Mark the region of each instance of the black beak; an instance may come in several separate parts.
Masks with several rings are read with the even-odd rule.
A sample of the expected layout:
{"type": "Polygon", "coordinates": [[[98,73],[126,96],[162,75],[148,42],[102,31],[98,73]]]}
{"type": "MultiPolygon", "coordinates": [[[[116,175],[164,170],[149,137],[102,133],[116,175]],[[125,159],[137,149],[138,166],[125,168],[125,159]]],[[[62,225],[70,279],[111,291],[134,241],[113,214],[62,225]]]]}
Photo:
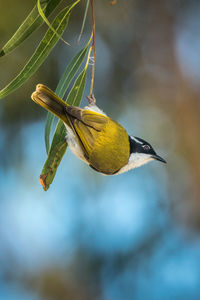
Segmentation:
{"type": "Polygon", "coordinates": [[[152,158],[161,162],[166,163],[167,163],[164,159],[156,154],[157,155],[152,155],[152,158]]]}

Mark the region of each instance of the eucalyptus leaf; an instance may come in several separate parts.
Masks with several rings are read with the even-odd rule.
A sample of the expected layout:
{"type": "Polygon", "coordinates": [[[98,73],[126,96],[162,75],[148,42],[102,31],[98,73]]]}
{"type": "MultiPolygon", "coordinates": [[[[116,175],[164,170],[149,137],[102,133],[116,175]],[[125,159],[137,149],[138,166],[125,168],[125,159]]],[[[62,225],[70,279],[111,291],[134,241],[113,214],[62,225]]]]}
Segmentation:
{"type": "MultiPolygon", "coordinates": [[[[65,93],[69,86],[72,80],[77,73],[80,68],[82,64],[88,49],[88,45],[86,45],[71,61],[66,68],[59,82],[55,92],[60,98],[63,98],[65,93]]],[[[50,135],[54,119],[54,115],[52,113],[48,112],[45,127],[45,142],[47,155],[49,153],[50,147],[50,135]]]]}
{"type": "MultiPolygon", "coordinates": [[[[62,121],[60,119],[57,124],[49,153],[49,154],[42,170],[42,172],[40,176],[40,182],[42,185],[45,191],[48,190],[48,189],[54,178],[58,167],[65,153],[67,148],[67,144],[65,139],[66,133],[66,129],[62,121]]],[[[69,95],[67,98],[67,103],[73,105],[79,106],[82,98],[86,82],[86,74],[87,68],[85,68],[80,74],[76,80],[74,86],[73,86],[69,95]]]]}
{"type": "MultiPolygon", "coordinates": [[[[12,51],[17,47],[26,39],[37,29],[44,23],[44,21],[40,15],[38,11],[37,5],[36,4],[30,13],[14,34],[10,39],[2,48],[0,52],[0,57],[8,54],[12,51]]],[[[47,0],[40,4],[44,13],[46,17],[48,17],[62,0],[47,0]]]]}
{"type": "Polygon", "coordinates": [[[80,43],[80,42],[83,32],[85,24],[88,11],[90,0],[87,0],[86,5],[86,6],[85,10],[82,24],[80,34],[78,39],[78,43],[80,43]]]}
{"type": "MultiPolygon", "coordinates": [[[[45,15],[44,10],[43,12],[42,3],[41,5],[40,0],[37,0],[37,5],[38,11],[43,20],[48,26],[59,38],[61,40],[68,45],[71,45],[65,41],[57,32],[52,26],[45,15]]],[[[81,1],[79,0],[77,0],[69,10],[70,10],[79,2],[81,1]]]]}
{"type": "MultiPolygon", "coordinates": [[[[8,95],[15,90],[25,83],[38,69],[40,66],[44,61],[56,44],[58,42],[59,38],[51,29],[49,29],[42,40],[32,56],[28,62],[24,67],[20,73],[4,88],[0,91],[0,99],[8,95]]],[[[68,23],[69,17],[69,7],[66,7],[60,12],[54,20],[52,25],[59,35],[61,35],[64,31],[65,30],[68,23]]]]}

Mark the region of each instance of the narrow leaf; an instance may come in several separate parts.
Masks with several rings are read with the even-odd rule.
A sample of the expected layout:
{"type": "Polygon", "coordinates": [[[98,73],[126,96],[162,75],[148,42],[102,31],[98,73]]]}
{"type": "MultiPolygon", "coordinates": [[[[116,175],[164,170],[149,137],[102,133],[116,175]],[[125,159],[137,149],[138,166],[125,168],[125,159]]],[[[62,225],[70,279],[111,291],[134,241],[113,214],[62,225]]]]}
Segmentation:
{"type": "MultiPolygon", "coordinates": [[[[0,52],[0,57],[6,55],[12,51],[18,46],[27,38],[37,29],[41,26],[44,22],[39,13],[37,8],[37,4],[35,6],[27,17],[14,34],[11,38],[3,47],[0,52]]],[[[62,0],[45,0],[41,5],[43,11],[46,17],[48,17],[52,12],[55,8],[62,0]]]]}
{"type": "MultiPolygon", "coordinates": [[[[37,0],[37,5],[38,11],[40,15],[44,21],[53,32],[57,35],[60,40],[62,40],[65,44],[69,45],[69,43],[68,43],[62,38],[52,26],[49,22],[47,18],[48,17],[46,17],[41,5],[40,0],[37,0]]],[[[79,0],[75,2],[75,4],[81,1],[79,0]]],[[[73,8],[71,7],[69,11],[73,8]]],[[[73,5],[74,7],[74,4],[73,5]]]]}
{"type": "MultiPolygon", "coordinates": [[[[50,29],[49,29],[42,40],[32,56],[28,62],[19,74],[4,88],[0,91],[0,99],[6,96],[18,88],[26,82],[37,70],[44,61],[59,40],[58,36],[50,29]]],[[[69,9],[67,6],[66,8],[62,10],[54,20],[54,21],[52,25],[59,35],[63,33],[68,23],[69,17],[69,9]]]]}
{"type": "Polygon", "coordinates": [[[87,0],[86,6],[84,14],[84,16],[81,28],[80,34],[78,40],[78,42],[79,44],[83,33],[84,28],[87,15],[88,11],[89,4],[90,0],[87,0]]]}
{"type": "Polygon", "coordinates": [[[86,69],[84,69],[80,74],[77,79],[67,98],[66,101],[69,105],[79,106],[82,98],[85,86],[86,78],[86,69]]]}
{"type": "MultiPolygon", "coordinates": [[[[48,189],[54,178],[58,167],[64,155],[67,148],[67,144],[65,140],[66,132],[65,126],[64,126],[63,122],[59,120],[57,124],[49,154],[46,161],[41,174],[40,177],[40,182],[42,185],[45,191],[48,190],[48,189]]],[[[70,94],[67,98],[67,103],[79,106],[82,98],[85,86],[86,80],[86,73],[87,69],[85,68],[78,77],[74,85],[71,90],[70,94]]]]}
{"type": "MultiPolygon", "coordinates": [[[[88,45],[82,49],[71,61],[68,65],[61,78],[56,89],[55,93],[61,98],[63,98],[65,93],[71,82],[74,77],[80,68],[82,64],[88,49],[88,45]]],[[[47,154],[49,153],[50,145],[50,135],[54,119],[54,115],[48,111],[47,116],[45,128],[45,142],[47,154]]]]}

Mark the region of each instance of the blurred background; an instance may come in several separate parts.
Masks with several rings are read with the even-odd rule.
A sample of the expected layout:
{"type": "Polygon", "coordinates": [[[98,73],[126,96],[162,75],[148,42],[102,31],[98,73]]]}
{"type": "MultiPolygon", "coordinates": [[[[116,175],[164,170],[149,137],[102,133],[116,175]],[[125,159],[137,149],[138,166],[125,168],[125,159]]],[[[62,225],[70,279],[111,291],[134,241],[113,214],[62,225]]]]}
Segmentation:
{"type": "MultiPolygon", "coordinates": [[[[60,41],[36,74],[22,87],[1,101],[0,110],[0,300],[120,300],[168,299],[195,300],[200,299],[200,141],[199,133],[200,125],[200,36],[200,0],[145,0],[117,1],[116,5],[111,6],[108,0],[95,1],[96,13],[96,42],[97,52],[95,90],[98,105],[110,116],[125,126],[130,134],[141,137],[150,142],[159,154],[167,160],[167,165],[154,162],[119,176],[103,176],[90,169],[68,151],[61,163],[53,183],[46,193],[39,184],[39,175],[45,161],[44,130],[46,112],[30,100],[30,96],[37,83],[47,84],[50,88],[55,89],[60,77],[69,61],[86,41],[91,29],[90,13],[81,46],[77,42],[84,11],[84,2],[74,10],[64,37],[73,47],[68,47],[60,41]]],[[[0,89],[16,76],[31,55],[47,29],[45,25],[11,54],[0,59],[0,89]]],[[[0,48],[6,43],[35,4],[35,0],[6,1],[0,0],[1,13],[0,24],[0,48]]],[[[89,93],[88,86],[85,95],[89,93]]]]}

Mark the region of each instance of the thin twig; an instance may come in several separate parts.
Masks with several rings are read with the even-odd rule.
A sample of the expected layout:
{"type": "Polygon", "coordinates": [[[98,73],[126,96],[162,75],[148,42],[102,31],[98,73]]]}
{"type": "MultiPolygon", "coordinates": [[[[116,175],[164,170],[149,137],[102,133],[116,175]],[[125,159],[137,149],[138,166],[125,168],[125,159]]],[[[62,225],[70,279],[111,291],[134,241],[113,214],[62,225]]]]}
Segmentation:
{"type": "Polygon", "coordinates": [[[95,39],[95,21],[94,4],[94,0],[90,0],[91,4],[92,16],[93,32],[92,51],[93,49],[93,60],[92,73],[91,80],[90,93],[90,97],[94,96],[93,95],[94,78],[95,72],[95,64],[96,56],[95,39]]]}

